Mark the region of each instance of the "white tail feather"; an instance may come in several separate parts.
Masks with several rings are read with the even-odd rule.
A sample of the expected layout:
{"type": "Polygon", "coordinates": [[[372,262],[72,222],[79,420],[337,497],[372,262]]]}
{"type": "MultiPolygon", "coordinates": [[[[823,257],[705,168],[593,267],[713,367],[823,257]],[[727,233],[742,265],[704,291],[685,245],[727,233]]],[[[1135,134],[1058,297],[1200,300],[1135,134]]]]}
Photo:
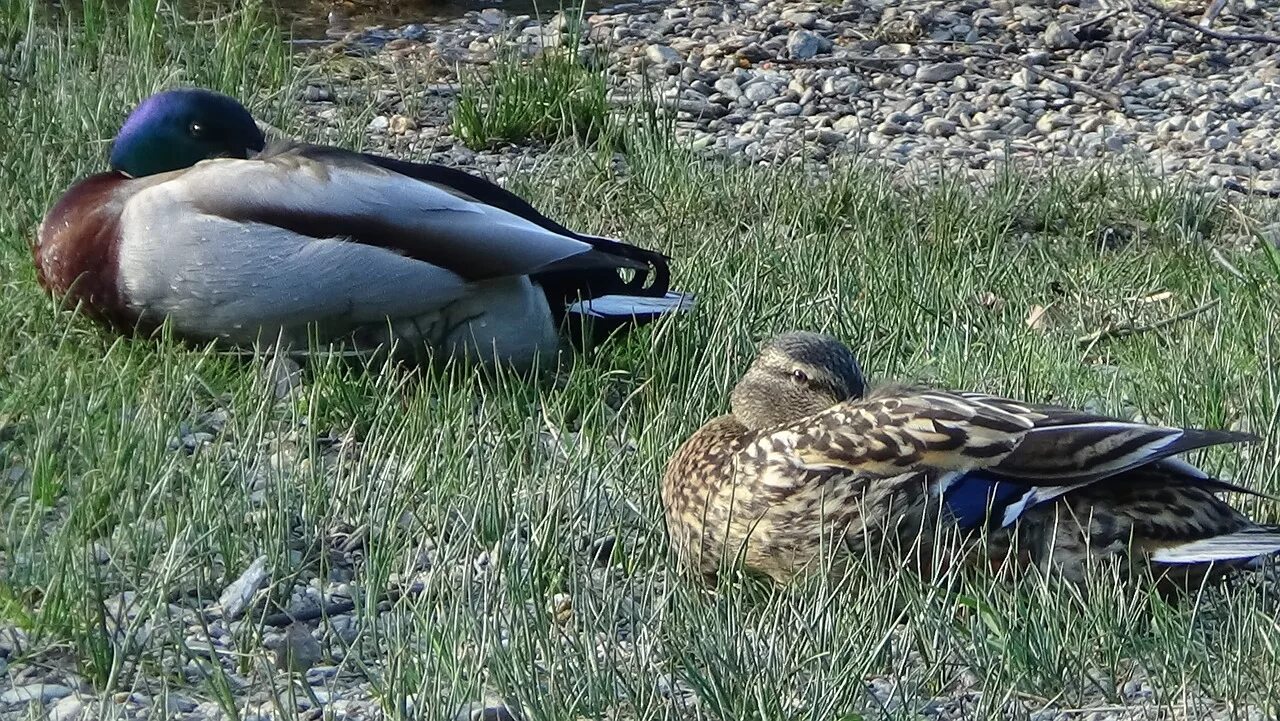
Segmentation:
{"type": "Polygon", "coordinates": [[[694,298],[690,293],[668,292],[663,298],[639,296],[617,295],[602,296],[589,300],[576,302],[568,306],[568,312],[590,317],[606,318],[611,317],[653,316],[693,310],[694,298]]]}
{"type": "Polygon", "coordinates": [[[1151,560],[1158,563],[1175,564],[1206,563],[1216,561],[1249,560],[1272,554],[1280,553],[1280,530],[1262,529],[1251,529],[1231,534],[1199,540],[1160,550],[1151,555],[1151,560]]]}

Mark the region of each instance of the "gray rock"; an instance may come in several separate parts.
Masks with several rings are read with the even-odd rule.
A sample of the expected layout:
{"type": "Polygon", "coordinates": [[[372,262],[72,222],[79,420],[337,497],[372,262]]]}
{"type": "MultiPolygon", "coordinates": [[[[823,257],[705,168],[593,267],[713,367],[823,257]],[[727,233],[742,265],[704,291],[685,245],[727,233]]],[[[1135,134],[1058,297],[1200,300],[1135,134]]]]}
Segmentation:
{"type": "Polygon", "coordinates": [[[266,585],[268,578],[266,567],[267,557],[263,555],[254,560],[250,566],[232,583],[226,587],[220,595],[218,603],[222,610],[223,619],[229,621],[238,619],[248,608],[257,592],[266,585]]]}
{"type": "Polygon", "coordinates": [[[906,131],[904,127],[891,121],[886,121],[876,126],[876,132],[884,136],[893,136],[901,134],[906,131]]]}
{"type": "Polygon", "coordinates": [[[857,115],[844,115],[834,121],[832,127],[836,132],[844,134],[850,134],[855,133],[862,128],[862,120],[857,115]]]}
{"type": "Polygon", "coordinates": [[[1070,126],[1072,123],[1071,119],[1063,115],[1056,113],[1047,113],[1038,119],[1035,124],[1035,128],[1042,133],[1048,133],[1058,128],[1063,127],[1070,126]]]}
{"type": "Polygon", "coordinates": [[[1066,97],[1070,96],[1071,92],[1069,87],[1061,83],[1048,79],[1044,79],[1039,83],[1040,88],[1050,94],[1055,96],[1066,97]]]}
{"type": "Polygon", "coordinates": [[[382,115],[373,117],[367,126],[367,130],[374,132],[384,132],[388,129],[390,122],[389,117],[382,115]]]}
{"type": "Polygon", "coordinates": [[[965,72],[964,64],[951,62],[953,63],[939,63],[924,65],[918,68],[914,74],[916,80],[923,83],[931,83],[948,82],[965,72]]]}
{"type": "Polygon", "coordinates": [[[807,59],[812,58],[818,54],[830,50],[832,42],[808,30],[794,30],[788,37],[786,46],[789,57],[796,59],[807,59]]]}
{"type": "Polygon", "coordinates": [[[278,669],[305,673],[323,657],[323,650],[312,634],[308,626],[301,623],[293,623],[287,628],[283,638],[275,648],[275,662],[278,669]]]}
{"type": "Polygon", "coordinates": [[[806,135],[806,137],[825,145],[834,145],[844,140],[846,136],[842,133],[832,129],[820,129],[812,132],[812,135],[806,135]]]}
{"type": "Polygon", "coordinates": [[[426,26],[418,23],[414,23],[403,26],[399,31],[400,38],[412,41],[422,41],[428,38],[430,33],[426,26]]]}
{"type": "Polygon", "coordinates": [[[332,90],[327,87],[312,85],[308,85],[304,92],[304,100],[307,102],[325,102],[333,100],[332,90]]]}
{"type": "Polygon", "coordinates": [[[781,20],[801,28],[812,29],[817,24],[818,18],[817,14],[806,11],[786,10],[781,13],[781,20]]]}
{"type": "Polygon", "coordinates": [[[1265,96],[1270,90],[1264,87],[1235,91],[1228,97],[1228,101],[1238,110],[1245,111],[1251,110],[1263,104],[1265,96]]]}
{"type": "Polygon", "coordinates": [[[731,99],[736,99],[743,96],[743,92],[740,86],[731,78],[719,78],[714,85],[714,90],[731,99]]]}
{"type": "Polygon", "coordinates": [[[1076,48],[1080,46],[1080,41],[1072,29],[1055,21],[1050,23],[1044,32],[1043,39],[1046,47],[1056,50],[1076,48]]]}
{"type": "Polygon", "coordinates": [[[0,705],[15,705],[35,702],[45,705],[73,694],[73,689],[63,685],[47,683],[36,683],[15,687],[0,693],[0,705]]]}
{"type": "Polygon", "coordinates": [[[679,63],[682,59],[679,53],[669,46],[658,44],[652,44],[647,47],[645,53],[647,59],[654,64],[665,65],[679,63]]]}
{"type": "Polygon", "coordinates": [[[773,86],[766,82],[760,81],[747,86],[742,92],[748,100],[757,104],[765,102],[777,96],[779,91],[773,86]]]}
{"type": "Polygon", "coordinates": [[[475,703],[462,707],[454,716],[454,721],[520,721],[521,717],[518,709],[501,702],[475,703]]]}
{"type": "Polygon", "coordinates": [[[737,50],[737,55],[751,62],[759,62],[774,57],[773,53],[761,47],[758,43],[753,42],[737,50]]]}
{"type": "Polygon", "coordinates": [[[923,124],[923,132],[927,135],[935,137],[949,137],[955,134],[957,130],[957,126],[954,122],[941,118],[934,117],[926,120],[923,124]]]}
{"type": "Polygon", "coordinates": [[[60,700],[49,709],[48,714],[48,721],[79,721],[84,715],[85,708],[81,699],[75,695],[68,695],[60,700]]]}
{"type": "Polygon", "coordinates": [[[803,109],[800,104],[792,102],[783,102],[774,107],[774,112],[780,116],[786,117],[799,115],[803,109]]]}

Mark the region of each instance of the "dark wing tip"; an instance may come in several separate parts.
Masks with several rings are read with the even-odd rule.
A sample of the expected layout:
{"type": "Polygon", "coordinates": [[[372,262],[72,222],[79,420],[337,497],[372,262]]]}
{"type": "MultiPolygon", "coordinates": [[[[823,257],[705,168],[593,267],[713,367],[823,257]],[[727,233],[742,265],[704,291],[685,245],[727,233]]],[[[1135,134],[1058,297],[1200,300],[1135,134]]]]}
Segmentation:
{"type": "Polygon", "coordinates": [[[1250,432],[1229,430],[1217,430],[1193,428],[1182,429],[1183,436],[1181,445],[1187,446],[1187,450],[1210,446],[1243,443],[1256,443],[1263,440],[1261,436],[1250,432]]]}

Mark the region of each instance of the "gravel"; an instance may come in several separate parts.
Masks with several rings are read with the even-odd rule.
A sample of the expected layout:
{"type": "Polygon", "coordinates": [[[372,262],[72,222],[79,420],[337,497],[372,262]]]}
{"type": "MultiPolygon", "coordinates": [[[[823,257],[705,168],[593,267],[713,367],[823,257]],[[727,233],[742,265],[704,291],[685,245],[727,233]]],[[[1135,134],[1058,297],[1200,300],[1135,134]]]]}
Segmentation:
{"type": "MultiPolygon", "coordinates": [[[[1122,7],[1114,13],[1094,0],[1013,3],[1006,0],[926,1],[904,10],[889,0],[832,3],[785,0],[726,2],[677,1],[627,2],[586,15],[583,27],[594,57],[608,64],[615,98],[633,100],[650,88],[676,118],[675,133],[691,147],[749,162],[825,162],[853,154],[894,164],[988,173],[1009,159],[1091,162],[1110,155],[1215,186],[1229,180],[1267,190],[1280,190],[1280,147],[1272,141],[1280,127],[1280,46],[1266,43],[1221,42],[1147,12],[1122,7]]],[[[531,56],[549,35],[563,43],[569,24],[561,13],[544,22],[491,8],[421,30],[423,25],[355,30],[327,50],[360,55],[401,75],[412,68],[431,76],[418,86],[401,81],[397,86],[417,98],[389,98],[369,129],[374,145],[422,153],[500,177],[515,158],[540,153],[540,147],[471,153],[449,132],[448,115],[452,94],[438,89],[457,81],[453,64],[482,66],[496,59],[501,43],[513,39],[531,56]]],[[[1212,28],[1219,33],[1280,35],[1280,15],[1257,3],[1228,3],[1212,28]]],[[[369,90],[364,85],[347,89],[308,87],[302,94],[309,111],[332,126],[340,122],[331,108],[368,102],[369,90]]]]}

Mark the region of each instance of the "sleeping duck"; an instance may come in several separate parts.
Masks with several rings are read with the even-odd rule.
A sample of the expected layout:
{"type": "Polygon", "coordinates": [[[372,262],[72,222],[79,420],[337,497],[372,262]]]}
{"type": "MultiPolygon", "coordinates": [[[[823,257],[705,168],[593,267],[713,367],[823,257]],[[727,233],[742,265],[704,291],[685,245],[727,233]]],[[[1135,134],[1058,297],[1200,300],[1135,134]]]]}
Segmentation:
{"type": "Polygon", "coordinates": [[[594,333],[639,325],[692,306],[692,296],[669,291],[668,257],[620,241],[572,232],[500,186],[456,169],[313,145],[268,143],[249,112],[235,99],[203,89],[178,89],[153,95],[133,110],[115,139],[110,156],[111,171],[86,178],[67,191],[44,217],[33,251],[40,282],[48,291],[120,332],[150,332],[167,320],[178,337],[198,342],[219,341],[230,346],[306,349],[310,340],[359,348],[392,348],[528,366],[557,352],[567,321],[587,322],[594,333]]]}
{"type": "Polygon", "coordinates": [[[1252,492],[1210,475],[1175,457],[1198,448],[1259,440],[1245,433],[1154,426],[1062,407],[1028,403],[977,393],[888,386],[868,390],[857,359],[843,343],[823,334],[792,331],[769,340],[731,394],[731,412],[706,422],[672,457],[661,485],[671,543],[683,565],[711,581],[726,562],[741,561],[747,570],[782,581],[815,569],[843,570],[854,557],[913,567],[928,575],[956,566],[988,564],[1007,573],[1034,566],[1079,583],[1093,561],[1111,559],[1154,569],[1163,588],[1175,588],[1258,562],[1280,551],[1280,526],[1256,524],[1219,497],[1225,492],[1252,492]]]}

